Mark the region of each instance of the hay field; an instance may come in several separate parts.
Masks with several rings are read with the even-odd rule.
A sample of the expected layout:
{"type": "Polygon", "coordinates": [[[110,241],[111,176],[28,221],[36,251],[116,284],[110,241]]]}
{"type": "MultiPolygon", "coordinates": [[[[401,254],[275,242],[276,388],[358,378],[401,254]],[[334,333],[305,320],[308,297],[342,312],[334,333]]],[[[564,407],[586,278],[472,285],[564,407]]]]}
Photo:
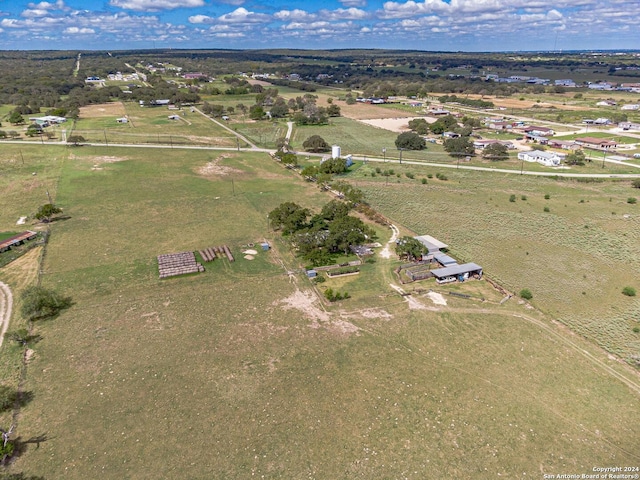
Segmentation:
{"type": "MultiPolygon", "coordinates": [[[[167,151],[165,155],[133,149],[109,149],[107,162],[104,148],[84,147],[63,161],[57,200],[71,219],[55,223],[44,266],[43,285],[71,294],[76,304],[55,320],[36,326],[43,339],[29,365],[26,388],[35,395],[21,413],[18,431],[21,437],[47,436],[37,447],[31,444],[10,470],[53,478],[317,478],[483,478],[531,476],[568,470],[587,474],[595,464],[637,464],[640,434],[637,392],[611,375],[630,373],[581,338],[562,335],[545,317],[514,302],[500,306],[457,300],[439,307],[427,295],[417,295],[410,304],[388,286],[392,260],[367,265],[375,279],[358,278],[363,290],[353,289],[354,298],[334,305],[322,304],[277,233],[267,231],[266,213],[286,199],[316,209],[330,199],[261,154],[231,154],[223,159],[209,152],[167,151]],[[276,248],[249,261],[216,261],[202,274],[159,281],[155,255],[227,243],[237,255],[244,244],[267,238],[276,248]],[[222,176],[201,168],[213,162],[230,169],[222,176]]],[[[487,286],[468,284],[475,294],[487,286]]]]}
{"type": "MultiPolygon", "coordinates": [[[[583,183],[542,178],[523,178],[517,175],[483,175],[470,172],[452,171],[446,173],[450,181],[442,182],[434,178],[426,185],[403,178],[384,186],[384,179],[357,180],[358,186],[363,189],[374,206],[408,228],[421,234],[428,233],[449,244],[452,252],[466,261],[472,261],[484,266],[486,274],[514,292],[528,287],[533,292],[535,305],[609,351],[632,363],[640,359],[640,335],[632,330],[640,325],[640,300],[620,294],[625,285],[639,287],[637,273],[640,263],[640,213],[636,205],[628,204],[626,199],[635,193],[628,182],[583,183]],[[511,194],[516,196],[516,202],[508,201],[511,194]]],[[[408,167],[417,175],[423,172],[414,166],[408,167]]]]}

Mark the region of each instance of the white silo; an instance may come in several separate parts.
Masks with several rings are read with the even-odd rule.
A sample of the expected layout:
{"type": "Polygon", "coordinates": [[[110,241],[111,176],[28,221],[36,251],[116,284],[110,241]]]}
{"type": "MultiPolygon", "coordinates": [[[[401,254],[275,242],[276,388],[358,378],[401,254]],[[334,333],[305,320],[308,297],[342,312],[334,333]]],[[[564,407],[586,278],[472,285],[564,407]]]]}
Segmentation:
{"type": "Polygon", "coordinates": [[[339,145],[333,145],[332,148],[332,159],[336,159],[341,157],[341,149],[339,145]]]}

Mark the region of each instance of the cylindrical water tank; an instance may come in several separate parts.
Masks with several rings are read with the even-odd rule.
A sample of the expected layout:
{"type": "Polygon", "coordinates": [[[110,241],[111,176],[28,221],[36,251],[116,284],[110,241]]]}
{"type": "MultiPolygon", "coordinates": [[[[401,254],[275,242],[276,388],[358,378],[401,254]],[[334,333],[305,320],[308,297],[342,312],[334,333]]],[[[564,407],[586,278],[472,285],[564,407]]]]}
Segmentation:
{"type": "Polygon", "coordinates": [[[341,156],[341,150],[340,146],[336,145],[333,145],[332,148],[332,157],[333,159],[340,158],[341,156]]]}

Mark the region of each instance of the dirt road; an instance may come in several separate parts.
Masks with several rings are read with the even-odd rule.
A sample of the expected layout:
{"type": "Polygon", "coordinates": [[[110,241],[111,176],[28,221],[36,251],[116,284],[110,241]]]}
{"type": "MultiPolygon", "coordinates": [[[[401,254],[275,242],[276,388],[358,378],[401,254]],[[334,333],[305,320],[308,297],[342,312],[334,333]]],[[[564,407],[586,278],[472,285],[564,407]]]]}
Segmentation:
{"type": "Polygon", "coordinates": [[[4,336],[9,326],[12,311],[13,301],[12,293],[9,287],[4,283],[0,281],[0,348],[4,340],[4,336]]]}

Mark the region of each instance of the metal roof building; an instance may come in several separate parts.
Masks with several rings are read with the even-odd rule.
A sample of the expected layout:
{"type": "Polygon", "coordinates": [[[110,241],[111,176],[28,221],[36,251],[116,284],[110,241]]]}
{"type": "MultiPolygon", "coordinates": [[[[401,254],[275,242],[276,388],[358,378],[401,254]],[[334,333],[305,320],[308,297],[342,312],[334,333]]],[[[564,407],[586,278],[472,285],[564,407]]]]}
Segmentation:
{"type": "Polygon", "coordinates": [[[471,275],[476,274],[482,276],[482,267],[474,263],[467,263],[462,265],[454,265],[439,269],[432,270],[431,273],[435,276],[438,283],[445,283],[451,281],[459,280],[462,276],[462,280],[466,279],[471,275]]]}
{"type": "Polygon", "coordinates": [[[457,265],[457,261],[453,258],[443,253],[437,253],[433,255],[433,257],[436,261],[444,267],[448,267],[450,266],[457,265]]]}
{"type": "Polygon", "coordinates": [[[441,242],[433,237],[429,235],[424,235],[420,236],[413,237],[419,241],[428,248],[428,253],[438,253],[442,248],[446,248],[449,246],[441,242]]]}

